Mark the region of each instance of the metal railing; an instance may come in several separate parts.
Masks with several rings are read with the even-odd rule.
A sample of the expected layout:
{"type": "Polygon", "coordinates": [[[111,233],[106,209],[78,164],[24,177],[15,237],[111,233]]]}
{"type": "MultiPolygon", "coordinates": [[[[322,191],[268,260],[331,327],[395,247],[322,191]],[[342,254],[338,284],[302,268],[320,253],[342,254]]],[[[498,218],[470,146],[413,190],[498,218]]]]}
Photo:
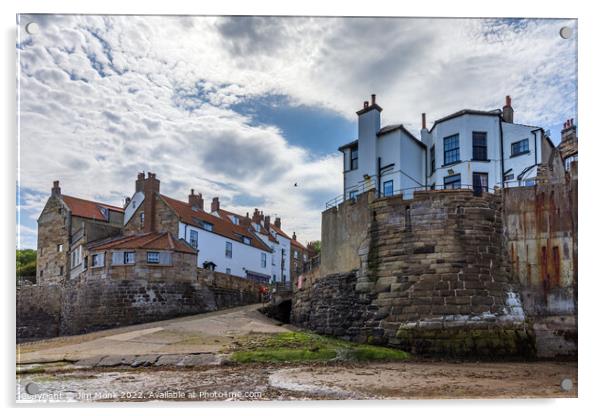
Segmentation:
{"type": "Polygon", "coordinates": [[[326,202],[326,209],[337,206],[344,201],[348,199],[354,199],[352,198],[347,198],[346,195],[355,192],[357,197],[367,191],[377,188],[375,180],[371,178],[354,187],[346,189],[346,192],[326,202]]]}
{"type": "Polygon", "coordinates": [[[290,281],[287,281],[283,282],[278,282],[274,283],[274,285],[275,293],[279,294],[280,293],[284,293],[291,292],[292,290],[292,282],[290,281]]]}

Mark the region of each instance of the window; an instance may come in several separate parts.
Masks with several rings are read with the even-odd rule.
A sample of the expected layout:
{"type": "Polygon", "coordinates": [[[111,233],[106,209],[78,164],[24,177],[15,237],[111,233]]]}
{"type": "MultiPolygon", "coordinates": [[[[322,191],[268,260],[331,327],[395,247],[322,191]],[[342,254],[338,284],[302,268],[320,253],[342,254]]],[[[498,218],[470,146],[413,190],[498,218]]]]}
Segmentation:
{"type": "Polygon", "coordinates": [[[71,268],[73,268],[79,265],[82,261],[82,247],[81,245],[71,252],[71,268]]]}
{"type": "Polygon", "coordinates": [[[507,181],[513,180],[514,178],[514,174],[508,174],[504,176],[504,180],[507,181]]]}
{"type": "Polygon", "coordinates": [[[195,248],[198,248],[198,232],[195,230],[191,230],[190,233],[190,245],[195,248]]]}
{"type": "Polygon", "coordinates": [[[232,219],[233,224],[238,225],[239,223],[239,218],[235,216],[231,216],[230,218],[232,219]]]}
{"type": "Polygon", "coordinates": [[[231,269],[230,268],[226,268],[226,274],[231,274],[231,269]]]}
{"type": "Polygon", "coordinates": [[[487,132],[472,132],[473,150],[473,160],[477,160],[484,161],[488,160],[487,155],[487,132]]]}
{"type": "Polygon", "coordinates": [[[232,243],[230,242],[226,242],[225,245],[225,256],[228,258],[232,258],[232,243]]]}
{"type": "Polygon", "coordinates": [[[63,244],[58,244],[57,247],[57,252],[62,252],[63,250],[63,244]]]}
{"type": "Polygon", "coordinates": [[[102,253],[98,254],[93,254],[92,257],[92,267],[100,267],[104,266],[104,254],[102,253]]]}
{"type": "Polygon", "coordinates": [[[147,252],[147,263],[152,264],[159,264],[159,252],[147,252]]]}
{"type": "Polygon", "coordinates": [[[484,189],[487,193],[488,187],[488,173],[473,172],[473,191],[475,195],[481,195],[484,189]]]}
{"type": "Polygon", "coordinates": [[[299,252],[297,251],[293,251],[293,255],[294,259],[298,259],[298,256],[299,252]]]}
{"type": "Polygon", "coordinates": [[[455,135],[444,138],[444,165],[446,165],[460,161],[459,144],[459,135],[455,133],[455,135]]]}
{"type": "Polygon", "coordinates": [[[124,261],[123,259],[124,264],[134,264],[135,262],[135,252],[124,252],[124,261]]]}
{"type": "Polygon", "coordinates": [[[461,176],[460,174],[456,174],[454,175],[448,176],[444,178],[444,189],[459,189],[461,185],[461,176]]]}
{"type": "Polygon", "coordinates": [[[435,145],[433,145],[430,150],[430,173],[431,175],[434,174],[436,168],[435,165],[435,145]]]}
{"type": "Polygon", "coordinates": [[[139,216],[140,220],[140,228],[143,228],[144,226],[144,212],[140,212],[139,216]]]}
{"type": "Polygon", "coordinates": [[[43,276],[43,270],[40,270],[40,278],[44,277],[43,276]]]}
{"type": "Polygon", "coordinates": [[[204,230],[212,232],[213,230],[213,224],[212,224],[208,222],[204,222],[203,221],[202,226],[204,230]]]}
{"type": "Polygon", "coordinates": [[[358,192],[357,190],[353,190],[355,191],[350,191],[349,194],[349,199],[351,199],[352,200],[357,198],[358,192]]]}
{"type": "Polygon", "coordinates": [[[354,170],[358,168],[358,149],[359,148],[355,147],[351,149],[350,156],[350,170],[354,170]]]}
{"type": "Polygon", "coordinates": [[[517,142],[512,143],[511,146],[511,156],[516,156],[530,152],[529,151],[529,141],[528,139],[524,139],[517,142]]]}
{"type": "Polygon", "coordinates": [[[384,182],[383,187],[383,195],[386,196],[392,196],[393,194],[393,180],[389,180],[389,181],[384,182]]]}
{"type": "Polygon", "coordinates": [[[256,223],[253,223],[253,227],[257,233],[258,232],[260,231],[260,225],[256,223]]]}
{"type": "Polygon", "coordinates": [[[64,267],[62,266],[60,266],[59,271],[59,275],[60,275],[62,276],[64,271],[64,267]]]}
{"type": "Polygon", "coordinates": [[[272,262],[272,266],[275,266],[276,264],[276,260],[275,255],[272,254],[271,256],[272,262]]]}
{"type": "Polygon", "coordinates": [[[247,237],[243,236],[242,238],[242,242],[247,245],[250,245],[251,243],[251,239],[247,237]]]}
{"type": "Polygon", "coordinates": [[[261,253],[261,266],[262,268],[266,268],[267,264],[267,254],[265,253],[261,253]]]}

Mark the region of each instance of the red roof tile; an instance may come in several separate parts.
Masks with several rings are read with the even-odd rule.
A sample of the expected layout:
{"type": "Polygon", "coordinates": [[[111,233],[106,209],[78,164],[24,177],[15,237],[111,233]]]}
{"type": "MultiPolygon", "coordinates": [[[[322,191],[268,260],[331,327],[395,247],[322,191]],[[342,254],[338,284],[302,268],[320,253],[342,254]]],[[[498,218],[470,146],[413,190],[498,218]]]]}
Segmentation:
{"type": "MultiPolygon", "coordinates": [[[[239,218],[240,222],[241,221],[245,219],[251,219],[240,215],[220,208],[217,212],[223,218],[229,221],[231,221],[230,220],[229,216],[233,216],[239,218]]],[[[259,229],[259,233],[268,237],[269,241],[271,241],[277,243],[277,239],[274,238],[270,232],[266,230],[262,223],[258,225],[260,225],[259,229]]]]}
{"type": "Polygon", "coordinates": [[[298,241],[294,239],[292,239],[291,242],[291,244],[302,250],[306,250],[306,247],[298,241]]]}
{"type": "Polygon", "coordinates": [[[168,250],[193,254],[197,254],[197,251],[182,240],[175,239],[170,232],[152,233],[148,233],[117,237],[108,241],[101,242],[97,245],[91,244],[88,249],[96,251],[98,250],[119,249],[143,249],[168,250]]]}
{"type": "Polygon", "coordinates": [[[212,224],[214,233],[242,243],[242,236],[249,238],[252,246],[264,251],[271,252],[271,249],[260,239],[241,225],[237,225],[219,215],[213,215],[207,212],[199,210],[193,210],[188,203],[173,199],[164,195],[160,195],[167,205],[171,207],[176,213],[182,222],[200,228],[203,221],[208,222],[212,224]]]}
{"type": "Polygon", "coordinates": [[[103,203],[87,200],[66,195],[62,195],[62,200],[69,208],[73,216],[88,218],[101,221],[107,221],[110,219],[103,214],[101,208],[112,211],[123,213],[125,209],[103,203]]]}

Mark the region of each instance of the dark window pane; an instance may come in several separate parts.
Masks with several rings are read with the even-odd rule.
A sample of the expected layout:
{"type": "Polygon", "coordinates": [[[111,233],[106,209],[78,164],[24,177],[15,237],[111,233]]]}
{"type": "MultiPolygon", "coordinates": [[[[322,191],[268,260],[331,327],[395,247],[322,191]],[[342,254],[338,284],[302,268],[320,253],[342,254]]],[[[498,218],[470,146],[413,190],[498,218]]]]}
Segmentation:
{"type": "Polygon", "coordinates": [[[456,162],[460,160],[459,145],[459,135],[455,135],[444,138],[444,164],[448,164],[456,162]]]}
{"type": "Polygon", "coordinates": [[[447,189],[456,189],[460,188],[461,182],[461,176],[460,174],[456,174],[454,175],[448,176],[444,178],[444,188],[447,189]]]}
{"type": "Polygon", "coordinates": [[[388,181],[384,182],[383,187],[383,192],[384,196],[392,196],[393,194],[393,180],[388,181]]]}
{"type": "Polygon", "coordinates": [[[473,132],[473,160],[487,160],[487,136],[485,132],[473,132]]]}

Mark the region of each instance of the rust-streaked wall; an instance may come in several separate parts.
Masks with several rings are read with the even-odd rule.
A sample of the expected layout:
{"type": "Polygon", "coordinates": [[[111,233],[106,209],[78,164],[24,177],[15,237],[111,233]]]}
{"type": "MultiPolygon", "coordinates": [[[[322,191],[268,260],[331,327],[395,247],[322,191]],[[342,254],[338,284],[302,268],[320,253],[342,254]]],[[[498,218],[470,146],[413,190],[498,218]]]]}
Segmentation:
{"type": "Polygon", "coordinates": [[[513,278],[521,282],[521,293],[526,314],[531,319],[536,337],[538,356],[551,357],[562,355],[575,355],[577,351],[577,260],[578,211],[576,175],[569,175],[566,180],[538,184],[534,187],[512,188],[504,190],[504,213],[507,242],[513,278]]]}

